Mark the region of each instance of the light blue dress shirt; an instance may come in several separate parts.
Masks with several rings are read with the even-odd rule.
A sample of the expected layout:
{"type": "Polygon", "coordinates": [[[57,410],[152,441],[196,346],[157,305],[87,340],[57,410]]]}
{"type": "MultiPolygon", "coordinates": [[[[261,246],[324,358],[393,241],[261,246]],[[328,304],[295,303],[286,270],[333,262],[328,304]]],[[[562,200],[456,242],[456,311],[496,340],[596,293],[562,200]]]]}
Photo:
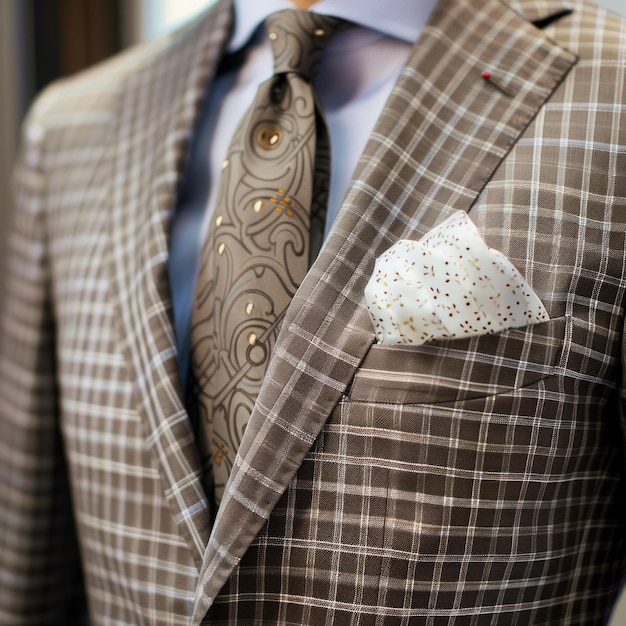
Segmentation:
{"type": "MultiPolygon", "coordinates": [[[[330,188],[326,232],[331,228],[356,165],[377,119],[405,63],[413,44],[417,40],[437,0],[321,0],[310,10],[347,19],[358,26],[336,34],[324,52],[316,81],[316,90],[325,113],[332,143],[330,188]]],[[[187,384],[190,350],[190,331],[191,313],[202,247],[214,213],[220,171],[234,130],[254,98],[258,85],[273,74],[273,54],[262,25],[267,15],[294,6],[287,0],[235,0],[235,28],[228,46],[229,54],[244,52],[241,64],[220,74],[212,85],[200,117],[178,204],[173,217],[170,246],[169,269],[174,312],[176,338],[183,386],[187,384]]]]}

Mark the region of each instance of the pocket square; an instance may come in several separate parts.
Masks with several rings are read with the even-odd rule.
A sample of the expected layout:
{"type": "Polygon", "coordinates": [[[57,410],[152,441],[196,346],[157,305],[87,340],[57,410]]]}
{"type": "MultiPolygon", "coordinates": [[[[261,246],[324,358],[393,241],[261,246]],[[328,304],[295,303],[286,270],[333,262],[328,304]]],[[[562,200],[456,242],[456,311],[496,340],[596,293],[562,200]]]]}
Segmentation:
{"type": "Polygon", "coordinates": [[[376,260],[374,271],[365,289],[365,298],[378,342],[388,344],[422,344],[434,339],[487,334],[547,321],[549,317],[542,303],[521,274],[503,254],[488,247],[465,212],[457,211],[418,241],[400,240],[376,260]]]}

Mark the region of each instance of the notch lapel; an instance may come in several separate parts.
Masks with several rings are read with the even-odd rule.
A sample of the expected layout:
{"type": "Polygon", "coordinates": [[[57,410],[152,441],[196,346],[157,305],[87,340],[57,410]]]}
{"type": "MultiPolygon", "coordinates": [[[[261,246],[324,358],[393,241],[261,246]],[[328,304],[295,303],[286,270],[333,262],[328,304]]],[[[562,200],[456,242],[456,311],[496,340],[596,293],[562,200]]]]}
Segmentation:
{"type": "Polygon", "coordinates": [[[175,41],[164,47],[156,62],[148,62],[142,72],[132,75],[127,83],[117,120],[115,187],[112,191],[112,238],[115,248],[113,274],[118,317],[137,408],[145,425],[146,437],[162,479],[166,498],[177,526],[199,568],[210,530],[210,517],[200,479],[200,467],[192,431],[184,407],[178,372],[167,269],[169,228],[185,158],[202,98],[213,77],[229,33],[232,17],[231,0],[221,2],[207,14],[175,37],[175,41]]]}
{"type": "Polygon", "coordinates": [[[575,62],[575,57],[541,34],[532,24],[498,0],[443,0],[432,16],[397,83],[369,141],[339,215],[325,247],[297,293],[287,314],[267,375],[240,448],[204,558],[193,623],[199,624],[223,585],[264,524],[351,381],[374,338],[363,300],[363,289],[372,271],[375,258],[401,237],[418,238],[454,210],[469,210],[501,161],[575,62]],[[490,81],[482,76],[489,71],[490,81]]]}

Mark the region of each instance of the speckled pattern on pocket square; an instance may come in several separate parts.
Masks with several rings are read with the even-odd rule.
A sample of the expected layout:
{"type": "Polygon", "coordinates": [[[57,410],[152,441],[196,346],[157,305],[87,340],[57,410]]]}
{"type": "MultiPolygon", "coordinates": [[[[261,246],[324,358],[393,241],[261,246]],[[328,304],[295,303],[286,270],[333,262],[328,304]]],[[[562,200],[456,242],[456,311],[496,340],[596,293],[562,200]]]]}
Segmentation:
{"type": "Polygon", "coordinates": [[[366,301],[378,342],[389,344],[405,343],[419,345],[436,338],[448,338],[487,334],[546,321],[550,318],[542,303],[521,274],[503,254],[488,247],[465,212],[457,211],[418,241],[401,239],[377,259],[373,274],[365,289],[366,301]]]}

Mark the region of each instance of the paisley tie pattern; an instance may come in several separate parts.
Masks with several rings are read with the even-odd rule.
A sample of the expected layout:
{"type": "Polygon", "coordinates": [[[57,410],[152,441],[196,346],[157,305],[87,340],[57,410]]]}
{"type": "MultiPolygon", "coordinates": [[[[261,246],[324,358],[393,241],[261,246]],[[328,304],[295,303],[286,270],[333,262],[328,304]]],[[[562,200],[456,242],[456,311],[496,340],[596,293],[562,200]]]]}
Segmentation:
{"type": "Polygon", "coordinates": [[[223,169],[214,221],[204,248],[192,319],[192,372],[197,440],[202,460],[205,487],[219,505],[239,445],[251,413],[287,307],[322,243],[330,167],[330,146],[326,127],[312,84],[322,49],[342,21],[304,11],[288,10],[271,15],[265,22],[274,53],[274,76],[260,86],[255,101],[235,132],[223,169]]]}

